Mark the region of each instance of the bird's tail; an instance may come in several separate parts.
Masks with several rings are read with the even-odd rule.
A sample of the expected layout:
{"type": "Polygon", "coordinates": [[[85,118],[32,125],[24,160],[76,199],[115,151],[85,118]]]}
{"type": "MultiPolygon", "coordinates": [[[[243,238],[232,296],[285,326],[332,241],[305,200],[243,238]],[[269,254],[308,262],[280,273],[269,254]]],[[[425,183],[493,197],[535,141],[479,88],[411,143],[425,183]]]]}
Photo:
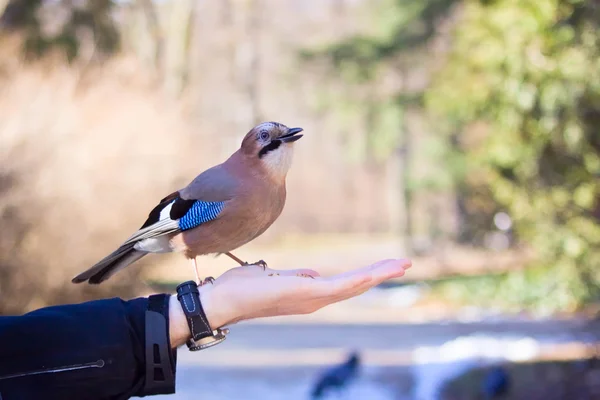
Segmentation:
{"type": "Polygon", "coordinates": [[[134,249],[134,243],[129,243],[122,246],[112,253],[87,270],[78,275],[72,279],[72,283],[81,283],[87,281],[91,284],[98,284],[106,280],[121,269],[138,260],[148,253],[134,249]]]}

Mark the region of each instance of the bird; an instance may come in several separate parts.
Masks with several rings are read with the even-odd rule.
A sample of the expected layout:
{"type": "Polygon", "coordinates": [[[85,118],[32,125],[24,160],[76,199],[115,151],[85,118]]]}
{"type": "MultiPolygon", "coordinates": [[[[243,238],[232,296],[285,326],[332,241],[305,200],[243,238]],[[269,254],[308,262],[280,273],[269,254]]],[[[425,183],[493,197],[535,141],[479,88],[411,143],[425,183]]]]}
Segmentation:
{"type": "Polygon", "coordinates": [[[357,374],[360,364],[360,357],[358,352],[352,352],[344,363],[335,366],[327,370],[320,376],[313,389],[311,394],[313,399],[318,399],[323,397],[327,391],[334,390],[342,390],[342,388],[347,387],[357,374]]]}
{"type": "MultiPolygon", "coordinates": [[[[203,255],[226,255],[241,265],[250,265],[234,255],[232,251],[253,240],[265,232],[281,214],[286,200],[286,177],[292,162],[295,142],[302,137],[303,128],[290,128],[278,122],[262,122],[250,130],[243,138],[240,148],[222,163],[204,171],[183,188],[164,197],[150,212],[144,224],[113,252],[82,273],[71,279],[73,283],[101,284],[119,271],[150,253],[166,253],[173,252],[183,254],[191,263],[198,286],[215,280],[211,277],[201,281],[196,258],[203,255]]],[[[267,264],[261,260],[253,264],[266,268],[267,264]]]]}
{"type": "Polygon", "coordinates": [[[502,397],[508,393],[510,386],[510,377],[506,369],[500,366],[496,366],[485,374],[482,384],[482,391],[485,399],[496,399],[502,397]]]}

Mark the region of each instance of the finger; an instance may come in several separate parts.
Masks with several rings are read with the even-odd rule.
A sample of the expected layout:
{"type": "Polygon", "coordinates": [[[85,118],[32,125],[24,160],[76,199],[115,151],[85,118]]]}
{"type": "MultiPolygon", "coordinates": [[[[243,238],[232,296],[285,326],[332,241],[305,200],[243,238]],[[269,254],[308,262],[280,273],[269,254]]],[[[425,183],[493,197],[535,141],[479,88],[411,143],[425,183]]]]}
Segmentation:
{"type": "Polygon", "coordinates": [[[310,269],[301,269],[283,270],[279,270],[267,268],[263,271],[263,274],[278,276],[291,276],[304,275],[308,275],[312,277],[320,277],[320,275],[317,271],[310,269]]]}
{"type": "Polygon", "coordinates": [[[371,277],[372,275],[374,285],[378,284],[386,280],[397,277],[400,277],[404,275],[406,269],[410,268],[411,264],[410,260],[389,260],[385,262],[380,264],[375,268],[370,271],[371,277]]]}
{"type": "Polygon", "coordinates": [[[340,294],[341,300],[355,296],[363,293],[389,279],[402,277],[405,273],[405,269],[410,266],[410,262],[408,265],[400,260],[392,260],[380,265],[370,272],[372,280],[356,288],[352,292],[342,293],[340,294]]]}
{"type": "Polygon", "coordinates": [[[310,269],[296,269],[292,270],[271,270],[278,274],[282,276],[288,276],[307,275],[313,277],[320,277],[320,275],[317,271],[310,269]]]}
{"type": "Polygon", "coordinates": [[[319,292],[321,297],[330,297],[332,298],[338,296],[343,293],[352,293],[364,285],[368,285],[372,278],[368,273],[361,272],[363,273],[356,273],[349,275],[345,275],[341,276],[336,279],[331,279],[316,281],[319,285],[315,289],[319,292]]]}
{"type": "Polygon", "coordinates": [[[306,275],[313,277],[320,277],[320,274],[316,271],[311,269],[307,269],[279,270],[273,269],[268,267],[264,269],[260,266],[254,265],[245,266],[237,267],[229,271],[230,274],[234,274],[236,276],[257,277],[270,276],[296,276],[301,274],[306,275]]]}
{"type": "Polygon", "coordinates": [[[371,273],[372,271],[377,269],[384,265],[386,265],[392,262],[394,263],[398,263],[403,266],[403,270],[411,267],[411,261],[407,259],[387,259],[385,260],[381,260],[374,263],[370,265],[355,270],[351,270],[340,274],[329,277],[329,279],[335,280],[343,277],[355,276],[356,274],[363,273],[371,273]]]}
{"type": "Polygon", "coordinates": [[[377,285],[386,280],[404,275],[405,269],[410,266],[410,260],[384,260],[363,268],[346,273],[334,276],[331,280],[324,280],[321,286],[322,290],[328,292],[332,297],[342,296],[345,298],[351,297],[356,294],[377,285]]]}
{"type": "Polygon", "coordinates": [[[378,274],[386,274],[403,273],[405,269],[409,268],[411,265],[411,261],[406,259],[388,259],[386,260],[382,260],[375,263],[359,269],[348,271],[344,273],[332,276],[326,279],[335,281],[346,278],[354,277],[354,276],[366,274],[371,275],[375,273],[378,274]]]}
{"type": "MultiPolygon", "coordinates": [[[[256,276],[262,275],[264,269],[260,266],[254,264],[250,264],[252,265],[241,266],[233,268],[227,271],[227,273],[236,275],[237,276],[247,276],[251,275],[256,276]]],[[[269,268],[265,269],[269,271],[269,268]]]]}

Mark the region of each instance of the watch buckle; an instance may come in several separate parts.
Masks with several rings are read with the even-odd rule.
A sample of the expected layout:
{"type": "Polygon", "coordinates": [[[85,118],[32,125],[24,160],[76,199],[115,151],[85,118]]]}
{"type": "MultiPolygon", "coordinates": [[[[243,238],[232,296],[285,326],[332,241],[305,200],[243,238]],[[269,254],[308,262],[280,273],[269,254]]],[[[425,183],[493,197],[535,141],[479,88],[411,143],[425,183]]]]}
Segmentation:
{"type": "Polygon", "coordinates": [[[218,328],[212,332],[213,336],[206,337],[195,341],[192,337],[185,342],[189,350],[190,351],[197,351],[205,349],[213,346],[222,342],[226,339],[226,335],[230,332],[228,328],[218,328]]]}

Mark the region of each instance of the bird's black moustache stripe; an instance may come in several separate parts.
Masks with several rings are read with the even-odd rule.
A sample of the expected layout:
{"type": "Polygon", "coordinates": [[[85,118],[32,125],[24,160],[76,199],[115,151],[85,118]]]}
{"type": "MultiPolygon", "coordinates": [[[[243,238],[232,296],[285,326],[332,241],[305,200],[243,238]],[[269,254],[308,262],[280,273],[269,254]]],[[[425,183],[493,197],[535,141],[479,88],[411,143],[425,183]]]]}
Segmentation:
{"type": "Polygon", "coordinates": [[[261,158],[263,157],[271,151],[276,150],[282,144],[281,140],[276,139],[274,140],[273,140],[267,145],[260,150],[258,155],[260,159],[261,158]]]}

